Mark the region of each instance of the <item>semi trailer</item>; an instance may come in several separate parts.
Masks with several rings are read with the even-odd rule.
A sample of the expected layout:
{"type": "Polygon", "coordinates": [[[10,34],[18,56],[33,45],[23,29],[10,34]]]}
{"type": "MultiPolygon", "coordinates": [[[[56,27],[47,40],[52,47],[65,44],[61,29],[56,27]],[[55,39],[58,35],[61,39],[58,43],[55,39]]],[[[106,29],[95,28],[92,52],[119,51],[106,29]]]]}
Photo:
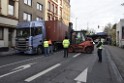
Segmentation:
{"type": "Polygon", "coordinates": [[[22,22],[18,23],[17,28],[16,43],[16,51],[20,53],[20,52],[28,54],[35,54],[33,53],[42,54],[43,52],[43,43],[44,39],[49,39],[51,40],[53,44],[54,50],[57,50],[61,48],[62,46],[62,42],[65,36],[67,35],[68,31],[68,26],[67,26],[63,23],[60,21],[33,21],[29,22],[22,22]]]}

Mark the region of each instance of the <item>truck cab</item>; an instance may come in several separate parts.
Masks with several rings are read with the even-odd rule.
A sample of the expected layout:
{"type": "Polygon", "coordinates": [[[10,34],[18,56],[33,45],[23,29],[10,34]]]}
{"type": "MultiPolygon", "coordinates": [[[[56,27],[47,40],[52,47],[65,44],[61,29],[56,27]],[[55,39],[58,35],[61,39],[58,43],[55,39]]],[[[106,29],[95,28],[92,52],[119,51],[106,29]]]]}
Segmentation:
{"type": "Polygon", "coordinates": [[[28,54],[35,54],[33,53],[41,54],[42,52],[43,46],[42,48],[43,39],[44,39],[46,35],[45,36],[46,32],[45,34],[45,28],[44,21],[32,21],[30,22],[22,22],[18,23],[17,27],[16,38],[16,51],[20,53],[21,52],[28,54]]]}

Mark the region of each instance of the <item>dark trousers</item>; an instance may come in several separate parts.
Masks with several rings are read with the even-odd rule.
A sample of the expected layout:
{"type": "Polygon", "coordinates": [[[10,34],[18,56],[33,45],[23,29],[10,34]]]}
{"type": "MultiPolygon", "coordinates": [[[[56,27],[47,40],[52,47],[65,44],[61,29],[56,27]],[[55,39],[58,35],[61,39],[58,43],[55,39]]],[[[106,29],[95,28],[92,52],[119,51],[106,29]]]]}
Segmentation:
{"type": "Polygon", "coordinates": [[[44,52],[45,56],[48,56],[49,55],[48,48],[49,47],[44,47],[44,52]]]}
{"type": "Polygon", "coordinates": [[[99,62],[102,62],[102,49],[98,49],[97,51],[99,60],[99,62]]]}
{"type": "Polygon", "coordinates": [[[64,57],[68,57],[68,48],[64,48],[64,57]]]}

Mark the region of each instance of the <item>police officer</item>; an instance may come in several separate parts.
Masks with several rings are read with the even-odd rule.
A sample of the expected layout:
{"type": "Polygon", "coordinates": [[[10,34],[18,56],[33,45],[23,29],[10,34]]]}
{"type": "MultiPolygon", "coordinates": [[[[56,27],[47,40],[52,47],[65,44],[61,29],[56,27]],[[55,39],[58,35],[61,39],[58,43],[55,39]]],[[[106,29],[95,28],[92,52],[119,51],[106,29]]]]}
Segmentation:
{"type": "Polygon", "coordinates": [[[68,38],[67,39],[67,35],[63,41],[64,53],[64,58],[67,57],[68,57],[68,48],[70,44],[70,42],[68,38]]]}
{"type": "Polygon", "coordinates": [[[45,56],[48,56],[50,54],[48,52],[49,44],[46,38],[43,43],[45,56]]]}
{"type": "Polygon", "coordinates": [[[98,43],[96,47],[98,48],[97,52],[99,60],[97,61],[102,62],[102,53],[103,45],[103,41],[101,39],[100,37],[98,43]]]}

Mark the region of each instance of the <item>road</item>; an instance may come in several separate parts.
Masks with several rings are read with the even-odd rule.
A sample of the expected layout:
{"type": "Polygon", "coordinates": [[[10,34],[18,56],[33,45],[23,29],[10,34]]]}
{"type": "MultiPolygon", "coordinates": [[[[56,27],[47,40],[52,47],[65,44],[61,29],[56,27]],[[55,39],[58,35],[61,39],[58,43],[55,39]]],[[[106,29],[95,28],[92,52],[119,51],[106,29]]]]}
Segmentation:
{"type": "Polygon", "coordinates": [[[100,63],[98,61],[97,55],[96,48],[92,54],[74,53],[69,53],[69,57],[67,58],[63,58],[63,51],[55,52],[54,54],[47,57],[46,57],[42,55],[16,55],[10,56],[0,57],[0,83],[123,83],[121,76],[120,78],[117,69],[116,71],[116,66],[113,64],[115,64],[110,55],[109,50],[105,49],[103,51],[103,61],[104,62],[100,63]]]}

